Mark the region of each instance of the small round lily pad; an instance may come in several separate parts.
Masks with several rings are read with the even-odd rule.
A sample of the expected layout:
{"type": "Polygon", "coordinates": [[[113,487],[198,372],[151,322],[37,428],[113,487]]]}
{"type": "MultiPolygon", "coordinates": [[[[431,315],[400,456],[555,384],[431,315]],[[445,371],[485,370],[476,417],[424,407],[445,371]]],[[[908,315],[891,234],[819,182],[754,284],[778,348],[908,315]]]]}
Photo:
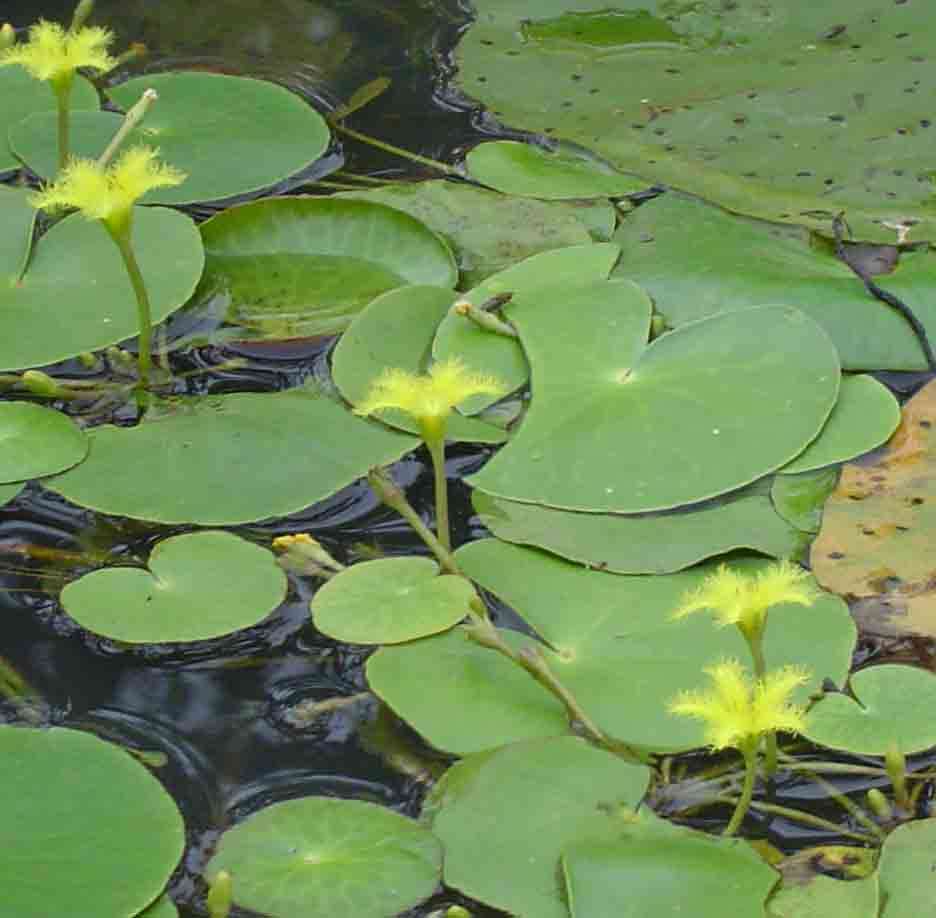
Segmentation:
{"type": "Polygon", "coordinates": [[[564,737],[507,745],[492,752],[469,756],[453,766],[433,789],[423,811],[445,848],[444,881],[473,897],[514,914],[540,918],[566,918],[568,911],[561,899],[555,876],[563,846],[581,838],[613,836],[626,823],[647,789],[649,769],[626,762],[575,737],[564,737]]]}
{"type": "Polygon", "coordinates": [[[893,743],[904,753],[913,753],[936,745],[936,722],[932,716],[936,705],[936,675],[921,669],[904,665],[885,664],[866,668],[850,677],[850,687],[857,701],[842,693],[828,693],[810,710],[805,734],[816,743],[858,754],[883,755],[893,743]]]}
{"type": "MultiPolygon", "coordinates": [[[[206,72],[180,71],[142,76],[108,89],[108,96],[125,111],[135,104],[147,88],[156,90],[160,97],[141,123],[128,136],[125,145],[143,144],[160,149],[160,158],[186,173],[188,178],[179,186],[155,190],[147,196],[146,202],[176,204],[222,199],[269,187],[295,173],[321,156],[330,142],[330,132],[323,118],[301,97],[283,87],[267,81],[206,72]]],[[[14,127],[9,138],[14,151],[38,176],[53,176],[57,163],[56,118],[54,113],[36,113],[14,127]]],[[[122,120],[112,112],[74,112],[71,124],[71,145],[73,154],[96,158],[106,146],[122,120]]]]}
{"type": "MultiPolygon", "coordinates": [[[[332,357],[332,376],[342,395],[354,406],[365,400],[374,381],[386,369],[395,367],[418,375],[426,370],[425,362],[439,323],[444,319],[457,295],[448,288],[424,286],[408,286],[392,290],[373,300],[354,320],[335,348],[332,357]]],[[[453,412],[447,421],[445,438],[452,440],[497,443],[506,440],[506,432],[483,421],[453,412]]],[[[418,421],[398,409],[383,409],[378,414],[379,419],[390,426],[415,433],[419,430],[418,421]]]]}
{"type": "Polygon", "coordinates": [[[565,848],[562,860],[572,918],[645,918],[652,915],[667,916],[690,915],[694,918],[763,918],[765,900],[779,877],[744,840],[719,838],[675,826],[662,820],[642,820],[623,828],[618,838],[576,841],[565,848]]]}
{"type": "Polygon", "coordinates": [[[65,586],[60,599],[69,615],[89,630],[126,643],[176,642],[205,640],[256,624],[286,597],[287,579],[271,552],[226,532],[197,532],[167,538],[153,549],[146,569],[134,567],[113,567],[92,572],[65,586]]]}
{"type": "Polygon", "coordinates": [[[231,873],[235,904],[279,918],[298,916],[353,916],[357,918],[386,918],[406,910],[432,894],[440,880],[442,849],[434,834],[414,821],[375,804],[354,800],[307,797],[275,804],[261,810],[225,833],[205,872],[210,881],[221,869],[231,873]]]}
{"type": "Polygon", "coordinates": [[[318,590],[310,604],[316,628],[329,636],[349,643],[370,644],[389,644],[403,642],[446,630],[468,615],[468,603],[476,594],[469,580],[459,576],[440,575],[438,565],[429,558],[401,557],[375,560],[357,564],[339,573],[318,590]]]}
{"type": "Polygon", "coordinates": [[[27,402],[0,402],[0,484],[19,482],[62,471],[75,465],[85,459],[89,446],[88,439],[73,420],[53,409],[27,402]]]}
{"type": "Polygon", "coordinates": [[[121,918],[138,914],[160,894],[182,854],[185,841],[183,820],[175,804],[147,769],[121,748],[82,731],[60,728],[38,729],[0,725],[0,765],[5,779],[0,783],[0,806],[4,815],[0,828],[0,884],[3,890],[3,913],[18,918],[47,918],[51,915],[67,915],[76,918],[121,918]]]}
{"type": "Polygon", "coordinates": [[[507,194],[528,196],[547,200],[621,196],[648,188],[647,181],[619,172],[596,157],[587,155],[581,149],[563,145],[555,149],[514,141],[493,141],[480,144],[470,151],[466,160],[468,169],[473,177],[484,184],[507,194]]]}

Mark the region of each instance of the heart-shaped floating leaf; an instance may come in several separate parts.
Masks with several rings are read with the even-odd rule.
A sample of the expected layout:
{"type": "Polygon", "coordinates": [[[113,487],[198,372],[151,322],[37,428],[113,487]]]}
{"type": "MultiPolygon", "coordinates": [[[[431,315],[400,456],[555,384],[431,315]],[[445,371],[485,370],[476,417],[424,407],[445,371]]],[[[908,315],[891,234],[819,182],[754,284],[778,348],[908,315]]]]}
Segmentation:
{"type": "MultiPolygon", "coordinates": [[[[42,111],[54,111],[56,107],[55,96],[49,85],[34,78],[21,66],[16,65],[0,68],[0,138],[6,138],[10,128],[32,113],[42,111]]],[[[97,92],[87,80],[79,77],[73,81],[69,103],[72,112],[88,109],[98,110],[99,104],[97,92]]],[[[20,168],[20,162],[7,147],[6,143],[0,143],[0,171],[20,168]]]]}
{"type": "MultiPolygon", "coordinates": [[[[606,278],[620,254],[619,248],[613,244],[600,243],[586,246],[571,246],[534,255],[488,278],[480,284],[459,298],[479,307],[489,298],[509,293],[515,296],[522,292],[531,294],[573,281],[584,281],[606,278]]],[[[468,319],[453,313],[446,317],[440,325],[433,346],[433,355],[438,361],[459,356],[468,366],[495,375],[513,390],[525,384],[529,377],[529,365],[517,340],[484,330],[468,319]]],[[[489,396],[473,396],[459,409],[466,414],[478,413],[497,399],[489,396]]]]}
{"type": "Polygon", "coordinates": [[[362,801],[308,797],[278,803],[258,811],[222,835],[219,847],[206,870],[209,881],[223,869],[231,874],[236,905],[275,916],[321,915],[383,918],[407,910],[432,894],[439,881],[442,857],[441,845],[433,834],[414,821],[385,808],[362,801]]]}
{"type": "MultiPolygon", "coordinates": [[[[303,98],[276,84],[266,81],[204,72],[189,71],[152,74],[127,81],[108,90],[109,97],[125,111],[135,104],[147,88],[158,91],[160,101],[149,111],[144,122],[129,134],[126,144],[140,143],[159,148],[162,159],[185,172],[189,178],[180,186],[153,191],[146,200],[169,204],[216,200],[266,188],[295,173],[319,157],[329,145],[330,133],[324,120],[303,98]]],[[[14,151],[38,175],[47,177],[55,173],[57,158],[55,115],[37,113],[13,128],[9,137],[14,151]]],[[[97,158],[108,143],[120,121],[114,113],[77,113],[72,118],[72,149],[75,154],[97,158]]]]}
{"type": "Polygon", "coordinates": [[[290,390],[275,394],[239,394],[206,398],[131,428],[104,426],[89,431],[92,446],[86,462],[43,483],[78,504],[108,513],[168,523],[190,522],[205,525],[230,525],[293,513],[329,496],[368,472],[372,466],[389,464],[419,443],[413,438],[356,417],[335,402],[308,390],[290,390]]]}
{"type": "Polygon", "coordinates": [[[900,406],[888,389],[871,376],[844,376],[840,387],[838,399],[821,434],[798,456],[780,471],[785,474],[806,472],[849,460],[875,448],[888,439],[900,423],[900,406]]]}
{"type": "Polygon", "coordinates": [[[605,241],[613,231],[615,223],[614,208],[607,202],[546,202],[507,196],[474,186],[442,180],[433,180],[344,193],[337,196],[380,202],[407,212],[447,239],[456,256],[462,286],[475,286],[491,275],[535,253],[569,246],[586,244],[603,233],[605,241]]]}
{"type": "Polygon", "coordinates": [[[471,150],[466,159],[468,170],[475,179],[492,188],[510,195],[521,195],[552,200],[596,197],[601,198],[620,196],[646,189],[648,183],[641,179],[623,174],[580,148],[561,146],[554,149],[513,141],[495,141],[480,144],[471,150]]]}
{"type": "Polygon", "coordinates": [[[149,558],[147,568],[115,567],[94,571],[64,586],[60,600],[70,616],[88,630],[125,643],[177,642],[206,640],[257,624],[285,599],[287,578],[269,551],[226,532],[198,532],[171,537],[157,544],[149,558]]]}
{"type": "Polygon", "coordinates": [[[747,484],[788,463],[819,433],[835,403],[840,377],[836,350],[822,330],[801,312],[782,308],[761,308],[721,314],[679,328],[645,345],[651,308],[645,292],[627,280],[567,289],[557,288],[516,296],[509,313],[519,332],[533,371],[532,404],[511,441],[469,483],[499,497],[576,510],[631,513],[661,510],[705,500],[747,484]]]}
{"type": "MultiPolygon", "coordinates": [[[[825,329],[837,347],[843,366],[848,369],[926,369],[926,358],[910,326],[900,314],[870,296],[849,268],[836,258],[830,249],[811,244],[808,231],[742,218],[701,201],[667,193],[643,205],[616,231],[614,238],[623,248],[622,263],[616,272],[645,286],[669,324],[676,326],[722,311],[778,304],[793,306],[808,314],[825,329]],[[684,244],[688,234],[693,240],[692,247],[684,244]]],[[[905,300],[936,338],[936,308],[932,306],[936,280],[936,256],[926,252],[903,253],[894,271],[876,281],[905,300]]]]}
{"type": "Polygon", "coordinates": [[[0,402],[0,484],[19,482],[65,470],[82,461],[88,453],[89,440],[74,421],[57,411],[31,402],[0,402]]]}
{"type": "MultiPolygon", "coordinates": [[[[398,368],[417,374],[425,371],[433,338],[439,324],[447,314],[456,295],[449,289],[423,286],[409,286],[390,291],[374,300],[355,319],[339,341],[332,355],[332,374],[341,394],[354,406],[366,398],[372,383],[387,368],[398,368]]],[[[506,439],[505,432],[483,421],[453,413],[447,422],[446,437],[451,440],[497,443],[506,439]]],[[[418,425],[412,417],[397,409],[384,409],[377,414],[380,420],[394,427],[410,432],[418,432],[418,425]]]]}
{"type": "MultiPolygon", "coordinates": [[[[120,255],[104,229],[77,215],[65,218],[50,229],[36,245],[27,273],[20,279],[34,213],[23,192],[0,187],[0,307],[4,332],[0,339],[0,369],[12,369],[47,364],[122,341],[138,333],[136,301],[120,255]]],[[[197,285],[205,261],[198,231],[191,219],[181,213],[164,208],[137,208],[134,217],[134,247],[148,290],[154,321],[159,322],[186,302],[197,285]]]]}
{"type": "Polygon", "coordinates": [[[565,918],[568,914],[556,884],[556,872],[562,847],[580,838],[611,836],[620,831],[645,793],[649,776],[648,768],[627,763],[577,738],[567,736],[543,741],[513,744],[484,754],[471,756],[453,765],[434,788],[423,809],[445,850],[444,881],[471,896],[509,912],[541,918],[565,918]]]}
{"type": "MultiPolygon", "coordinates": [[[[549,644],[541,649],[547,662],[593,720],[612,736],[656,750],[683,749],[704,745],[702,726],[667,713],[667,703],[682,689],[697,689],[704,680],[702,668],[726,657],[748,659],[748,650],[736,628],[715,628],[705,615],[674,622],[671,616],[685,594],[716,568],[712,563],[667,576],[627,577],[586,569],[540,552],[489,539],[469,543],[455,552],[461,571],[511,606],[549,644]]],[[[518,667],[469,640],[459,628],[445,634],[380,650],[367,662],[368,683],[390,706],[435,746],[460,755],[523,739],[562,734],[569,729],[565,713],[558,703],[518,667]]],[[[824,594],[808,612],[797,606],[777,606],[772,612],[766,640],[767,663],[773,668],[792,663],[803,665],[813,674],[809,684],[798,691],[801,702],[828,677],[839,683],[847,676],[856,630],[844,602],[824,594]]],[[[529,644],[533,639],[504,630],[504,637],[515,644],[529,644]]],[[[765,562],[751,560],[737,565],[746,573],[759,570],[765,562]]]]}
{"type": "Polygon", "coordinates": [[[920,918],[932,911],[932,906],[936,892],[936,874],[933,870],[933,851],[936,846],[936,819],[931,818],[910,822],[897,827],[885,840],[879,863],[881,897],[884,905],[880,918],[920,918]]]}
{"type": "Polygon", "coordinates": [[[224,296],[229,321],[269,336],[292,337],[311,334],[331,334],[345,329],[354,315],[379,294],[407,284],[452,286],[457,278],[453,257],[442,239],[413,217],[382,204],[317,197],[305,198],[290,197],[257,201],[226,210],[201,225],[207,257],[206,274],[199,291],[199,298],[224,296]]]}
{"type": "Polygon", "coordinates": [[[893,743],[908,755],[936,745],[936,726],[932,713],[936,705],[936,676],[926,671],[905,665],[889,665],[885,664],[866,668],[854,674],[848,682],[857,702],[844,693],[826,693],[810,712],[805,733],[812,740],[822,745],[858,754],[883,755],[893,743]]]}
{"type": "Polygon", "coordinates": [[[821,530],[811,549],[811,565],[821,583],[827,588],[858,600],[853,609],[864,630],[879,634],[907,633],[936,636],[936,594],[932,586],[932,548],[936,523],[936,433],[936,383],[930,382],[904,406],[902,424],[874,463],[847,464],[842,470],[839,484],[825,505],[821,530]]]}
{"type": "Polygon", "coordinates": [[[5,817],[0,826],[0,844],[6,853],[0,860],[0,880],[3,890],[3,911],[17,918],[47,918],[51,914],[88,918],[136,915],[160,894],[182,854],[185,841],[184,824],[178,809],[157,780],[137,761],[120,747],[79,731],[61,728],[35,729],[2,725],[0,729],[0,760],[5,778],[0,785],[0,801],[5,817]]]}
{"type": "Polygon", "coordinates": [[[809,6],[798,0],[772,0],[771,4],[634,2],[611,4],[562,0],[477,0],[474,19],[456,51],[459,87],[514,128],[541,132],[591,148],[616,167],[667,185],[683,188],[733,211],[810,225],[829,233],[833,217],[844,210],[858,237],[893,242],[891,224],[907,222],[928,239],[936,228],[930,180],[932,100],[924,90],[935,73],[931,46],[932,8],[922,3],[881,3],[876,0],[833,0],[809,6]]]}
{"type": "Polygon", "coordinates": [[[581,513],[496,498],[477,489],[473,492],[472,503],[482,523],[499,538],[514,543],[539,547],[571,560],[604,570],[622,574],[669,573],[681,570],[707,558],[739,548],[746,548],[778,558],[795,557],[805,546],[804,535],[775,511],[768,496],[746,489],[688,510],[633,516],[581,513]]]}
{"type": "Polygon", "coordinates": [[[336,575],[319,589],[310,604],[316,628],[329,636],[345,642],[364,644],[389,644],[402,642],[447,630],[465,617],[469,611],[468,603],[476,595],[470,581],[458,576],[439,574],[439,566],[428,558],[401,557],[381,559],[357,564],[336,575]]]}
{"type": "Polygon", "coordinates": [[[662,820],[640,820],[622,829],[617,838],[580,840],[566,846],[563,852],[562,863],[571,918],[642,918],[653,915],[691,915],[695,918],[721,918],[729,914],[738,918],[763,918],[765,900],[778,879],[776,874],[744,840],[717,838],[675,826],[662,820]]]}
{"type": "Polygon", "coordinates": [[[802,532],[807,533],[817,533],[820,527],[824,504],[838,483],[839,471],[837,467],[796,474],[778,474],[774,477],[770,491],[770,498],[777,513],[785,520],[802,532]]]}

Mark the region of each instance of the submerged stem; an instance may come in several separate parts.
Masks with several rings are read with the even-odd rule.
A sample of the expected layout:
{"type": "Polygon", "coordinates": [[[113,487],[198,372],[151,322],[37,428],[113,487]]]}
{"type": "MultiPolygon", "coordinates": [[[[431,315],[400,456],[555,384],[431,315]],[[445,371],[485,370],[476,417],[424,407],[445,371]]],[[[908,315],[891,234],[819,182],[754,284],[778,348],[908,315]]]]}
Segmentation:
{"type": "Polygon", "coordinates": [[[409,151],[361,133],[334,121],[330,121],[331,126],[337,131],[361,142],[381,150],[411,161],[440,171],[447,175],[460,175],[459,169],[435,160],[409,151]]]}

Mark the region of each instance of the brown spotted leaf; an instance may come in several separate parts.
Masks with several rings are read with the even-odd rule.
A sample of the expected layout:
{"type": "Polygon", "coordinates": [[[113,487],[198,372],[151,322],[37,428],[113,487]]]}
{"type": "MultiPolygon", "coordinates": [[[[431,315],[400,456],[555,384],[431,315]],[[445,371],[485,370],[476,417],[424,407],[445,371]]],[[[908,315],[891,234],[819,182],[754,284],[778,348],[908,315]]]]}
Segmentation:
{"type": "Polygon", "coordinates": [[[812,547],[811,561],[816,577],[824,587],[857,601],[852,607],[862,630],[878,634],[910,634],[936,636],[936,442],[936,383],[934,379],[903,407],[901,424],[882,452],[872,461],[844,465],[839,484],[826,504],[821,531],[812,547]]]}

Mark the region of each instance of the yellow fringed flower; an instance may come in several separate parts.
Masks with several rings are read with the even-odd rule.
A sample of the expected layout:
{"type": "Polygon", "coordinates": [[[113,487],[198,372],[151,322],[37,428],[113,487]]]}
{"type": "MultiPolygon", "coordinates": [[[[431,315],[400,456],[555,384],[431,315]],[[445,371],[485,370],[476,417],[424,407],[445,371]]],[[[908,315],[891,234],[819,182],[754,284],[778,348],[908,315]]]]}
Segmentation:
{"type": "Polygon", "coordinates": [[[705,742],[715,750],[731,747],[750,750],[763,735],[777,731],[800,732],[805,728],[805,708],[790,703],[791,692],[808,681],[808,674],[803,668],[790,666],[768,673],[763,680],[753,681],[738,660],[728,660],[704,669],[714,683],[711,692],[683,691],[667,707],[671,713],[692,717],[705,722],[705,742]]]}
{"type": "Polygon", "coordinates": [[[147,192],[156,188],[176,186],[186,179],[185,174],[171,166],[157,161],[158,151],[145,147],[136,147],[127,151],[115,162],[104,169],[93,160],[79,158],[70,160],[58,180],[30,196],[30,202],[37,208],[51,210],[77,208],[87,219],[100,220],[114,233],[122,233],[128,228],[133,204],[147,192]]]}
{"type": "Polygon", "coordinates": [[[74,30],[67,30],[57,23],[41,20],[29,28],[29,41],[15,44],[0,53],[0,66],[19,64],[35,78],[55,84],[69,83],[78,68],[87,68],[102,72],[108,71],[117,65],[117,60],[110,55],[107,50],[114,37],[111,31],[102,27],[85,27],[74,30]]]}
{"type": "Polygon", "coordinates": [[[686,593],[673,615],[676,620],[698,611],[707,609],[712,611],[719,626],[735,624],[748,636],[758,635],[763,628],[767,613],[772,606],[787,603],[811,606],[820,595],[808,581],[808,572],[787,561],[781,561],[762,570],[753,576],[747,576],[730,569],[724,563],[697,588],[686,593]]]}
{"type": "Polygon", "coordinates": [[[501,395],[507,392],[505,385],[492,376],[468,370],[459,358],[452,358],[434,364],[425,376],[416,375],[397,368],[386,369],[374,381],[366,398],[353,410],[357,415],[366,416],[383,409],[393,408],[400,409],[418,420],[421,424],[436,428],[441,425],[453,409],[472,395],[480,394],[501,395]]]}

